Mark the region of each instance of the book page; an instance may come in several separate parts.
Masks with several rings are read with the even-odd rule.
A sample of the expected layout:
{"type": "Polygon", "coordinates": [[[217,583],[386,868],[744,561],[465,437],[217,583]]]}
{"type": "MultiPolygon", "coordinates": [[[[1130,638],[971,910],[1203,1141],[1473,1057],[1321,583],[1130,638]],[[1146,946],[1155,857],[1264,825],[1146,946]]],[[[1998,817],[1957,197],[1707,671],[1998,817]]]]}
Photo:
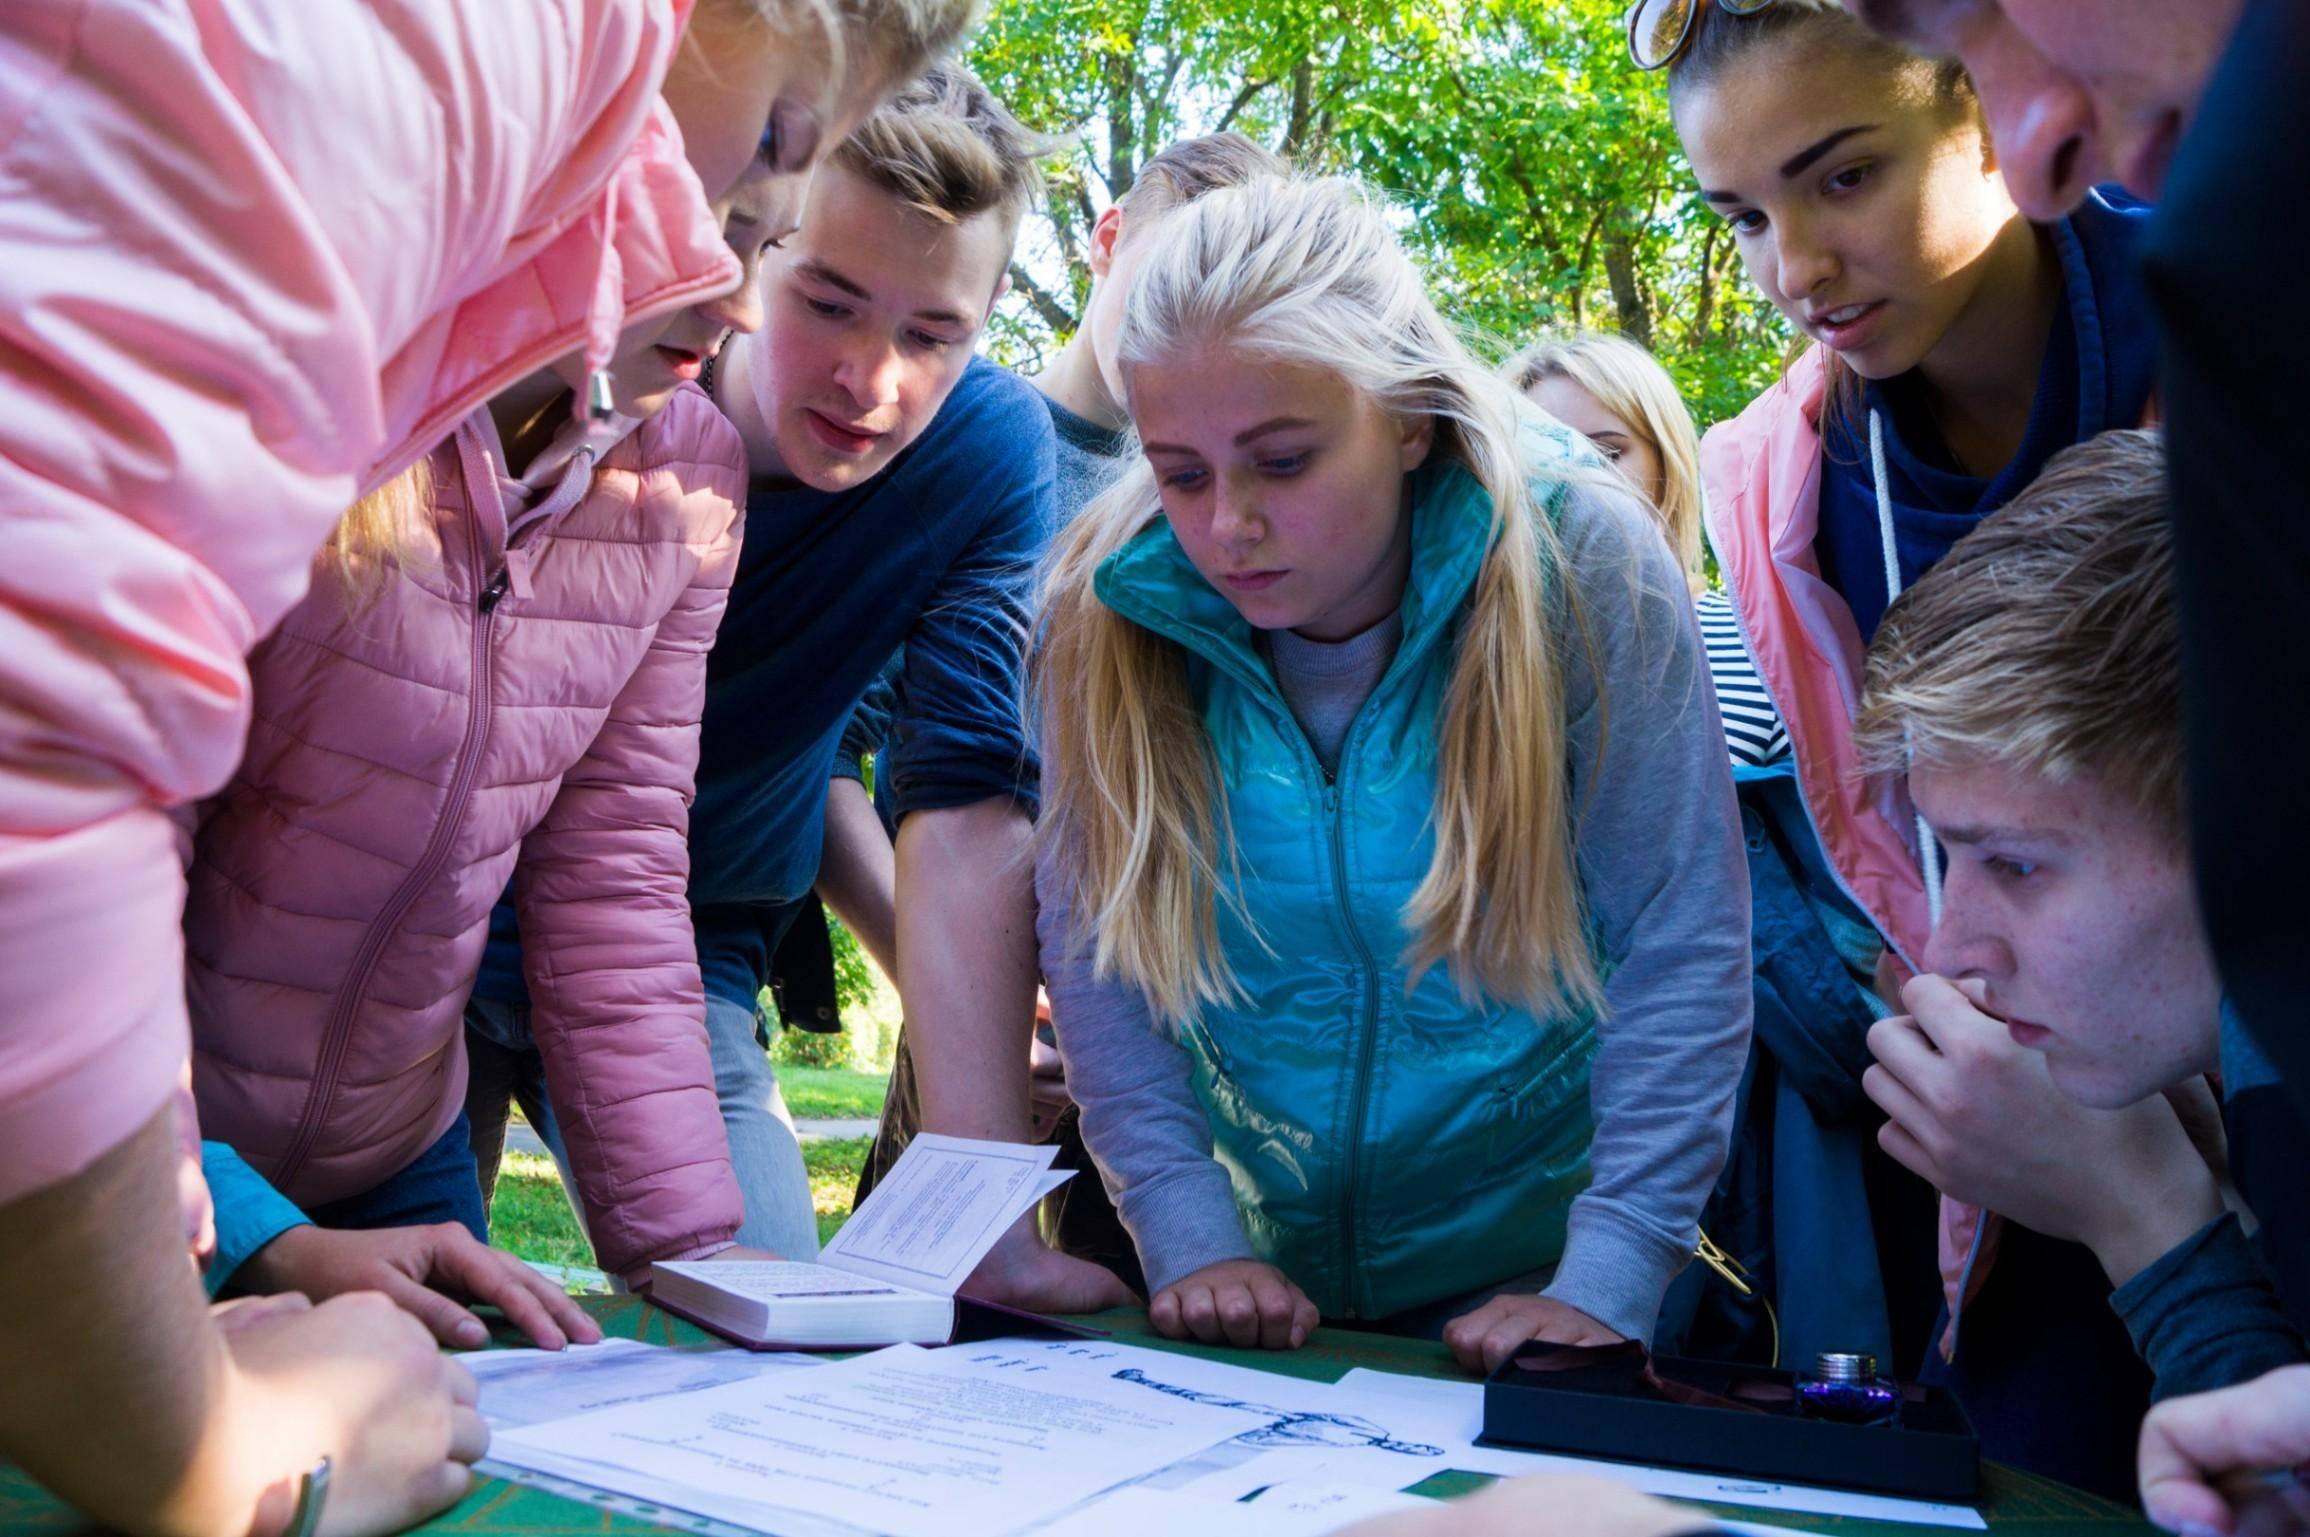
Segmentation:
{"type": "Polygon", "coordinates": [[[789,1261],[662,1262],[653,1268],[658,1272],[682,1275],[740,1297],[766,1302],[800,1299],[854,1299],[918,1294],[918,1288],[898,1286],[882,1280],[822,1264],[789,1261]]]}
{"type": "Polygon", "coordinates": [[[997,1537],[1043,1521],[1091,1497],[1267,1422],[1261,1411],[1179,1397],[1109,1371],[1101,1362],[1019,1352],[1007,1344],[928,1351],[905,1345],[815,1368],[504,1433],[492,1443],[492,1459],[520,1464],[532,1456],[586,1464],[585,1481],[709,1517],[740,1520],[766,1506],[807,1513],[892,1537],[997,1537]]]}
{"type": "Polygon", "coordinates": [[[951,1297],[1005,1230],[1054,1185],[1049,1169],[1057,1148],[955,1138],[926,1133],[919,1134],[822,1252],[822,1265],[951,1297]]]}
{"type": "Polygon", "coordinates": [[[777,1372],[819,1365],[821,1357],[795,1354],[768,1354],[736,1349],[691,1352],[614,1338],[590,1345],[572,1345],[563,1350],[501,1349],[461,1353],[458,1357],[478,1379],[480,1412],[493,1430],[501,1431],[679,1394],[700,1391],[777,1372]]]}

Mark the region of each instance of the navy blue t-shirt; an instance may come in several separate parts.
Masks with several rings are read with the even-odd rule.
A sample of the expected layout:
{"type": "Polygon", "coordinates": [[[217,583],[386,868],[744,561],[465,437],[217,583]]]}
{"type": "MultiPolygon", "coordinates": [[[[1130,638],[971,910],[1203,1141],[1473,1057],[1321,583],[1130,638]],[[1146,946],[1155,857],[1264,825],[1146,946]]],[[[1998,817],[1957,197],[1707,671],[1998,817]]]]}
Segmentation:
{"type": "Polygon", "coordinates": [[[1970,475],[1952,465],[1903,379],[1868,383],[1856,416],[1824,420],[1820,517],[1814,548],[1824,580],[1847,600],[1866,645],[1888,606],[1878,509],[1869,451],[1868,416],[1873,411],[1882,418],[1896,551],[1905,588],[1946,555],[1954,543],[2035,480],[2053,455],[2104,431],[2141,426],[2152,395],[2157,365],[2157,327],[2137,266],[2136,249],[2151,210],[2121,193],[2097,191],[2071,216],[2048,226],[2063,276],[2062,297],[2043,355],[2030,417],[2020,449],[2005,467],[1988,478],[1970,475]]]}
{"type": "MultiPolygon", "coordinates": [[[[1034,570],[1053,529],[1054,436],[1039,392],[985,358],[975,358],[925,432],[872,481],[839,493],[759,484],[749,493],[739,570],[708,663],[697,794],[691,815],[691,898],[707,992],[751,1006],[765,981],[784,909],[814,885],[821,857],[825,800],[846,721],[887,660],[905,651],[889,740],[876,765],[898,817],[1011,794],[1033,810],[1036,766],[1021,720],[1023,645],[1034,570]]],[[[509,904],[500,903],[477,994],[514,1000],[524,997],[509,904]]]]}

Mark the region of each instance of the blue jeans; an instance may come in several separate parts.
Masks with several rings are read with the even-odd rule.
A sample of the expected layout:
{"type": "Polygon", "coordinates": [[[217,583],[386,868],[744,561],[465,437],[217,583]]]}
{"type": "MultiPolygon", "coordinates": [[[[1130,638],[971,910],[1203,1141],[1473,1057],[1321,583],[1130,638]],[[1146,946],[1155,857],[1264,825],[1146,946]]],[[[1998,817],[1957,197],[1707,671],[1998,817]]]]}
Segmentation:
{"type": "MultiPolygon", "coordinates": [[[[796,1260],[813,1260],[818,1254],[816,1217],[800,1144],[768,1058],[758,1012],[707,993],[705,1015],[718,1096],[745,1215],[736,1241],[796,1260]]],[[[579,1203],[560,1129],[545,1093],[542,1061],[529,1034],[528,1007],[479,998],[469,1000],[466,1013],[467,1040],[476,1068],[469,1090],[467,1110],[477,1131],[475,1152],[493,1184],[509,1097],[522,1105],[526,1117],[554,1157],[574,1207],[579,1203]]]]}
{"type": "Polygon", "coordinates": [[[308,1216],[320,1227],[369,1230],[456,1221],[482,1241],[487,1242],[487,1223],[471,1149],[471,1135],[466,1117],[462,1112],[446,1132],[407,1166],[364,1193],[305,1208],[308,1216]]]}

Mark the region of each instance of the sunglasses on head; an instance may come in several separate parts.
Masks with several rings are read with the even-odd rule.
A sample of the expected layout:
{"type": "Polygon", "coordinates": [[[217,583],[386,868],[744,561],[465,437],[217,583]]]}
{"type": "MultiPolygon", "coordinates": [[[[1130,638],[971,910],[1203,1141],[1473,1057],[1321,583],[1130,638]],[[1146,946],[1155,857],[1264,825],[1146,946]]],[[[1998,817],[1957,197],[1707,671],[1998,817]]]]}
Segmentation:
{"type": "MultiPolygon", "coordinates": [[[[1701,8],[1711,0],[1635,0],[1627,14],[1628,45],[1632,60],[1638,68],[1646,71],[1661,69],[1672,62],[1688,41],[1701,8]]],[[[1736,16],[1749,16],[1769,7],[1775,0],[1713,0],[1723,11],[1736,16]]]]}

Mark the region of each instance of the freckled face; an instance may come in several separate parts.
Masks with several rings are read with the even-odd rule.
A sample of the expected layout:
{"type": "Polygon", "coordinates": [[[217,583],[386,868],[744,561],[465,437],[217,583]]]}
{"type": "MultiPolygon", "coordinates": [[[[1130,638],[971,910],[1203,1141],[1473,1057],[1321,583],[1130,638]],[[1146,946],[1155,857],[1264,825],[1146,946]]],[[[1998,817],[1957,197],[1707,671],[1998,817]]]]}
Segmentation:
{"type": "Polygon", "coordinates": [[[2187,860],[2177,834],[2161,827],[2131,799],[2090,779],[2060,785],[2001,766],[1958,768],[1920,764],[1910,775],[1914,800],[1948,851],[1943,918],[1923,957],[1927,969],[1951,978],[1975,977],[1987,984],[1990,1011],[2005,1021],[2019,1044],[2044,1052],[2054,1082],[2079,1102],[2107,1109],[2127,1105],[2217,1065],[2219,985],[2196,908],[2187,860]]]}
{"type": "Polygon", "coordinates": [[[1164,515],[1197,571],[1257,629],[1291,629],[1318,641],[1350,638],[1385,618],[1400,602],[1410,569],[1410,520],[1405,504],[1404,477],[1425,459],[1433,438],[1429,422],[1401,423],[1336,374],[1304,364],[1249,364],[1220,344],[1204,343],[1126,370],[1130,410],[1157,480],[1164,515]]]}

